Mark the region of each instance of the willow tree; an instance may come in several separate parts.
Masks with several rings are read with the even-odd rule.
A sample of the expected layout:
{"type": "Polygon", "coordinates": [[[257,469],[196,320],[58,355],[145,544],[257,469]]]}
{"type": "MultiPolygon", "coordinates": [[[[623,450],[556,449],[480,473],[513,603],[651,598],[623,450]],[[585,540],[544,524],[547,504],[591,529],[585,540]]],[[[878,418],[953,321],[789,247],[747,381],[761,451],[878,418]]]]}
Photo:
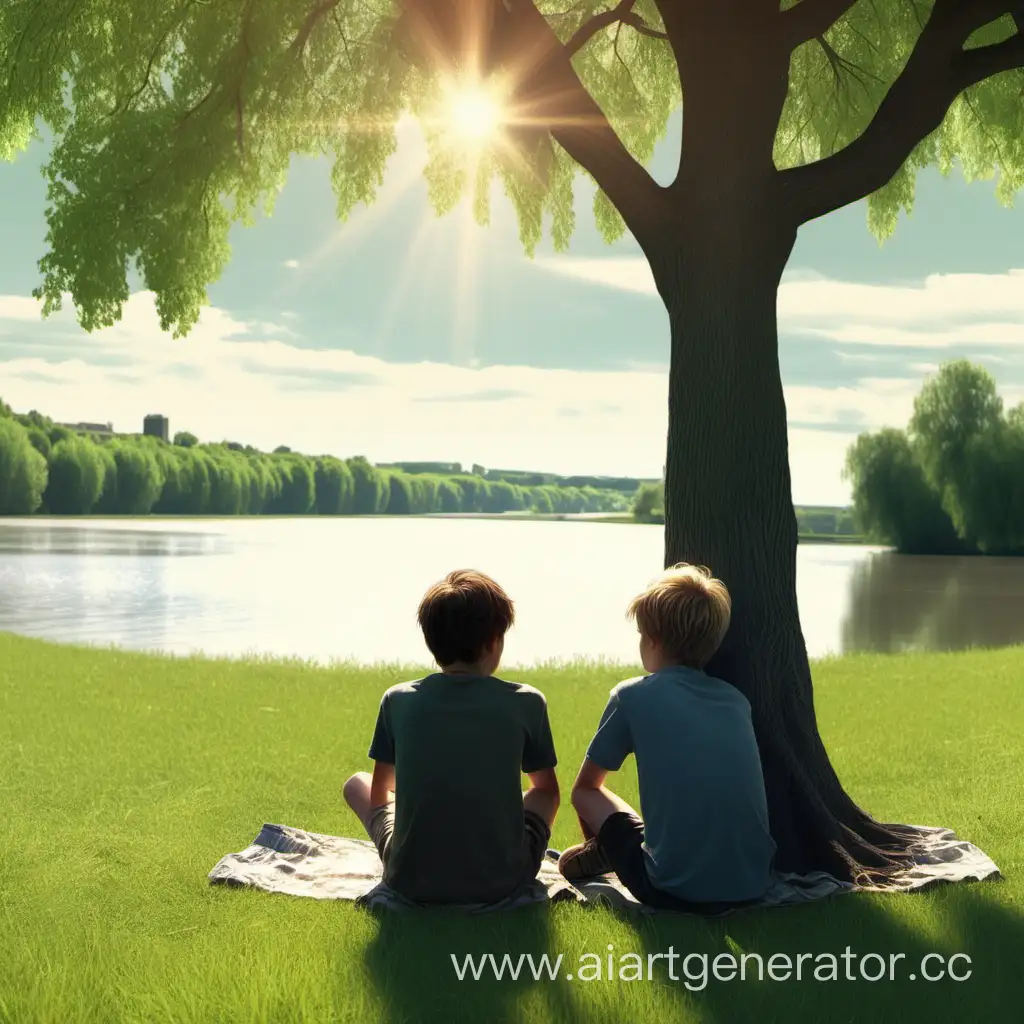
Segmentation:
{"type": "Polygon", "coordinates": [[[608,241],[630,230],[648,260],[671,325],[665,557],[710,565],[734,594],[734,625],[711,669],[750,696],[760,739],[780,866],[854,873],[860,866],[888,871],[906,854],[911,832],[874,821],[844,793],[819,737],[795,591],[796,522],[792,508],[785,407],[777,354],[776,290],[800,225],[868,196],[870,227],[883,238],[913,201],[916,171],[932,163],[947,172],[956,158],[969,178],[999,172],[998,195],[1008,203],[1024,170],[1024,43],[1010,3],[987,0],[627,0],[121,0],[4,0],[0,8],[0,153],[10,157],[46,122],[55,138],[49,165],[48,245],[38,294],[49,314],[69,292],[87,331],[116,322],[129,293],[126,272],[132,260],[155,295],[162,328],[185,335],[229,257],[228,226],[274,200],[293,154],[330,154],[339,218],[376,196],[403,112],[415,114],[426,129],[431,156],[425,171],[432,203],[443,214],[472,191],[477,218],[486,223],[490,185],[497,176],[516,206],[523,245],[532,253],[548,222],[554,246],[564,251],[574,227],[573,185],[580,171],[597,183],[594,216],[608,241]],[[658,184],[644,168],[680,102],[684,119],[678,173],[669,185],[658,184]],[[479,122],[482,103],[497,106],[499,127],[470,148],[453,143],[458,123],[479,122]]]}

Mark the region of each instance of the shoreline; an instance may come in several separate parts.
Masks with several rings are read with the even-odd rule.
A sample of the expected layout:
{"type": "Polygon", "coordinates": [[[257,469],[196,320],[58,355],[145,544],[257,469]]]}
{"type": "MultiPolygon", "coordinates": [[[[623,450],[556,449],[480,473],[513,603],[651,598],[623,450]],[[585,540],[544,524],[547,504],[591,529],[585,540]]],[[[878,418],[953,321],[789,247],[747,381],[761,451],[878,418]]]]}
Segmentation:
{"type": "MultiPolygon", "coordinates": [[[[630,513],[535,513],[515,511],[500,513],[470,512],[451,513],[440,512],[405,515],[381,513],[358,515],[321,516],[313,514],[193,516],[187,515],[81,515],[77,516],[39,515],[0,517],[0,527],[5,523],[59,525],[67,524],[117,522],[168,523],[218,523],[238,521],[303,520],[318,521],[364,519],[414,520],[421,519],[490,520],[528,522],[552,522],[567,521],[655,527],[664,528],[663,522],[638,520],[630,513]]],[[[798,534],[798,543],[874,546],[861,535],[798,534]]]]}
{"type": "MultiPolygon", "coordinates": [[[[12,642],[84,655],[108,655],[118,659],[138,659],[179,664],[190,661],[212,666],[239,667],[249,666],[270,669],[301,669],[328,674],[339,671],[365,673],[430,674],[438,671],[426,653],[421,661],[396,659],[319,658],[315,656],[253,651],[221,653],[195,648],[185,651],[157,648],[124,646],[112,641],[66,640],[0,628],[0,644],[12,642]]],[[[833,651],[807,658],[812,666],[876,659],[890,660],[940,658],[944,659],[1013,652],[1024,654],[1024,642],[990,646],[973,646],[954,649],[934,649],[914,647],[891,651],[865,650],[833,651]]],[[[634,675],[645,672],[637,660],[578,655],[540,659],[528,662],[503,661],[498,674],[585,671],[618,672],[634,675]]]]}

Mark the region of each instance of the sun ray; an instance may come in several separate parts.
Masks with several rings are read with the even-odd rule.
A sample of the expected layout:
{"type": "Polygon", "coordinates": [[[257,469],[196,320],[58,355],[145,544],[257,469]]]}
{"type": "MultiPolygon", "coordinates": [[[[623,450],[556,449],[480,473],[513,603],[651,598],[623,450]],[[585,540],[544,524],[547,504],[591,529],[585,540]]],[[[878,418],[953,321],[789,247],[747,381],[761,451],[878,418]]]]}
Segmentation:
{"type": "MultiPolygon", "coordinates": [[[[489,187],[490,174],[482,174],[483,167],[499,162],[522,178],[542,176],[545,169],[535,161],[536,147],[551,129],[605,123],[598,115],[553,117],[551,112],[563,106],[558,96],[536,96],[528,85],[536,56],[525,52],[514,64],[495,68],[487,51],[492,34],[483,14],[457,28],[457,58],[453,59],[452,41],[441,40],[438,27],[426,22],[413,34],[425,76],[422,90],[412,92],[410,114],[414,115],[424,133],[461,168],[468,188],[489,187]]],[[[434,291],[444,283],[436,278],[441,261],[435,258],[439,246],[455,245],[455,273],[451,275],[454,322],[451,343],[455,361],[466,366],[472,364],[481,285],[481,249],[470,198],[467,194],[454,210],[458,222],[454,233],[438,223],[433,210],[426,211],[404,252],[396,282],[374,332],[373,349],[378,352],[386,343],[402,310],[416,291],[434,291]]],[[[279,291],[282,296],[309,282],[309,278],[331,270],[338,248],[368,243],[377,227],[409,193],[424,172],[421,160],[402,159],[374,204],[368,209],[358,209],[350,224],[340,225],[321,245],[304,257],[297,272],[286,277],[279,291]]],[[[346,133],[368,133],[394,130],[376,118],[356,118],[344,124],[346,133]]],[[[400,144],[405,152],[407,142],[400,131],[400,144]]],[[[486,5],[475,5],[472,9],[480,13],[486,5]]]]}
{"type": "MultiPolygon", "coordinates": [[[[332,257],[343,247],[351,247],[363,244],[379,225],[385,221],[397,205],[403,201],[422,179],[423,160],[395,160],[396,153],[387,165],[391,170],[377,196],[369,206],[357,206],[346,222],[336,224],[328,237],[312,251],[301,256],[299,268],[280,283],[273,293],[275,300],[284,299],[317,277],[334,269],[332,257]]],[[[399,132],[399,145],[403,141],[399,132]]]]}
{"type": "Polygon", "coordinates": [[[434,278],[444,261],[438,258],[438,250],[449,227],[441,221],[428,208],[418,224],[401,263],[397,280],[389,295],[385,308],[374,333],[371,350],[374,355],[381,355],[383,347],[393,332],[396,320],[413,288],[420,290],[435,290],[434,278]]]}
{"type": "Polygon", "coordinates": [[[472,365],[475,354],[474,334],[478,317],[480,266],[479,226],[474,222],[471,205],[467,202],[457,213],[460,219],[457,243],[454,305],[455,309],[455,327],[452,340],[453,354],[458,365],[472,365]]]}

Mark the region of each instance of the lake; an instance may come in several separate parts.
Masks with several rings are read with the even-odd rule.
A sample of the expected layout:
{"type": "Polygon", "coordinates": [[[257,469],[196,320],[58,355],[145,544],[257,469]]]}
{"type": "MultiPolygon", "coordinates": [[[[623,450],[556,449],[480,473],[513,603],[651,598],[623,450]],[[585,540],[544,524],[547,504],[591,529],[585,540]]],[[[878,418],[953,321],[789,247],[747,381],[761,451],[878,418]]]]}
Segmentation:
{"type": "MultiPolygon", "coordinates": [[[[624,616],[627,601],[661,570],[661,526],[461,519],[311,517],[290,519],[182,520],[95,520],[11,519],[0,521],[0,630],[56,640],[183,653],[293,655],[320,660],[348,659],[426,664],[429,659],[414,617],[424,589],[455,567],[475,567],[496,577],[516,603],[517,624],[507,637],[505,662],[511,666],[584,655],[637,663],[635,627],[624,616]]],[[[798,548],[798,597],[810,656],[859,650],[951,649],[1024,643],[1024,559],[911,557],[863,546],[806,544],[798,548]]]]}

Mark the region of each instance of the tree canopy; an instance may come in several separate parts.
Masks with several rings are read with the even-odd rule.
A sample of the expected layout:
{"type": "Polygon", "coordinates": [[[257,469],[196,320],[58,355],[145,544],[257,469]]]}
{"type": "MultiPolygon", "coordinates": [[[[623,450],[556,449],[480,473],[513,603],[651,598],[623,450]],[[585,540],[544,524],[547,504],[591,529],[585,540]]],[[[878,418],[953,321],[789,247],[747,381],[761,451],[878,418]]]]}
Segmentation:
{"type": "Polygon", "coordinates": [[[34,511],[39,505],[47,480],[47,461],[31,444],[28,430],[13,417],[2,416],[0,420],[0,515],[26,515],[34,511]]]}
{"type": "Polygon", "coordinates": [[[48,165],[48,244],[37,294],[49,314],[69,292],[87,331],[115,323],[128,296],[127,270],[134,263],[155,295],[162,327],[180,336],[190,330],[229,257],[228,230],[236,219],[249,224],[256,208],[272,208],[294,154],[329,154],[339,219],[373,200],[396,144],[395,124],[406,111],[421,120],[431,155],[425,170],[431,202],[441,214],[471,191],[478,221],[488,221],[491,182],[500,178],[518,213],[522,243],[532,253],[546,224],[556,249],[565,249],[575,226],[572,189],[580,169],[598,181],[594,218],[609,241],[630,227],[642,238],[643,209],[661,189],[643,169],[678,103],[694,105],[692,133],[700,134],[701,102],[713,90],[729,99],[718,113],[764,107],[763,139],[750,139],[750,125],[716,123],[712,142],[724,174],[736,170],[735,127],[747,146],[766,146],[801,222],[870,194],[870,227],[881,239],[893,231],[900,209],[912,208],[916,171],[932,163],[947,174],[956,158],[968,179],[998,175],[997,194],[1007,204],[1024,180],[1024,105],[1020,104],[1024,42],[1008,2],[984,0],[783,0],[782,8],[756,0],[622,0],[613,6],[594,0],[299,0],[51,0],[4,0],[0,16],[0,158],[13,159],[44,123],[56,137],[48,165]],[[470,154],[453,142],[445,106],[446,90],[471,79],[500,91],[504,120],[494,140],[470,154]],[[782,94],[766,96],[765,53],[780,61],[782,94]]]}
{"type": "Polygon", "coordinates": [[[925,383],[914,404],[914,412],[906,431],[888,428],[874,434],[861,434],[847,452],[846,475],[853,485],[855,513],[865,533],[906,553],[1024,553],[1024,402],[1005,414],[993,377],[984,368],[960,359],[946,363],[925,383]]]}

